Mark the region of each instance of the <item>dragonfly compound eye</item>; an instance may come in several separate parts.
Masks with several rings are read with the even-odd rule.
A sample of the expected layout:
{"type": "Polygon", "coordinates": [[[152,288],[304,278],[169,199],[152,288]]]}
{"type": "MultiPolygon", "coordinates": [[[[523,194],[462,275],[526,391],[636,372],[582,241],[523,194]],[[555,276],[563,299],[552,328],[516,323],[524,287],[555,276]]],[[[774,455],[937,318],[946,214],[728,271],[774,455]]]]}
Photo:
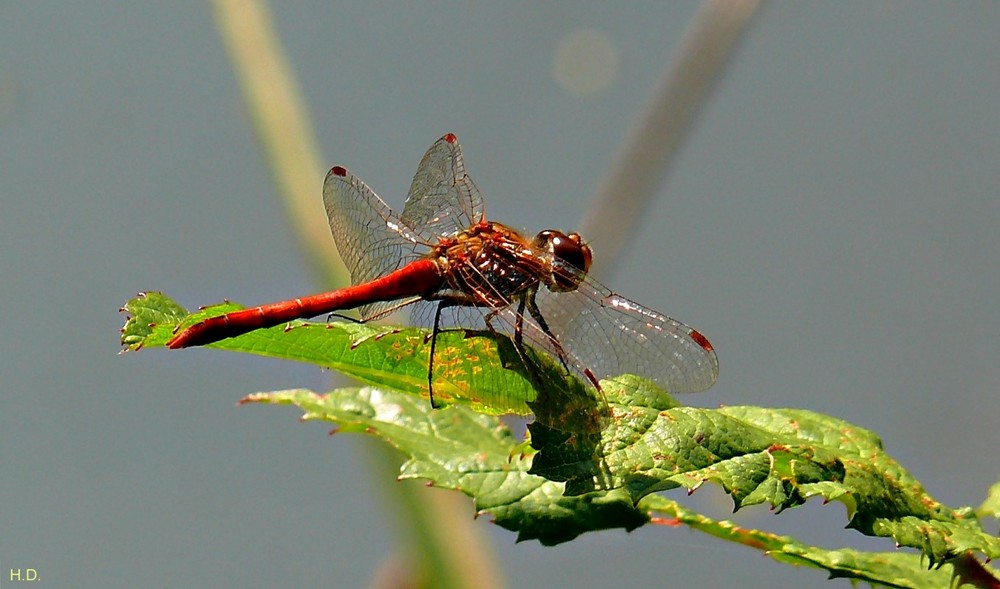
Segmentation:
{"type": "Polygon", "coordinates": [[[568,235],[554,230],[546,230],[539,233],[535,239],[535,244],[548,250],[552,257],[552,271],[551,280],[545,284],[551,290],[557,292],[563,292],[575,290],[586,275],[592,260],[592,254],[590,249],[582,240],[579,234],[573,233],[568,235]]]}

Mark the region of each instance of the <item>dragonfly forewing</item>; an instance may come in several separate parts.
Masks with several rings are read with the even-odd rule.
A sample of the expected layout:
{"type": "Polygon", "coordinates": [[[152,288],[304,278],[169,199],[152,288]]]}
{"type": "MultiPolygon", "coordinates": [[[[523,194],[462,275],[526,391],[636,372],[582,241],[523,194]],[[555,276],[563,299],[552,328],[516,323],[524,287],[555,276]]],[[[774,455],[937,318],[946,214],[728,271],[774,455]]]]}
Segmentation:
{"type": "Polygon", "coordinates": [[[414,176],[401,217],[410,227],[419,228],[426,239],[437,237],[451,237],[484,219],[484,205],[480,191],[466,172],[462,152],[455,135],[449,133],[433,144],[424,155],[414,176]]]}

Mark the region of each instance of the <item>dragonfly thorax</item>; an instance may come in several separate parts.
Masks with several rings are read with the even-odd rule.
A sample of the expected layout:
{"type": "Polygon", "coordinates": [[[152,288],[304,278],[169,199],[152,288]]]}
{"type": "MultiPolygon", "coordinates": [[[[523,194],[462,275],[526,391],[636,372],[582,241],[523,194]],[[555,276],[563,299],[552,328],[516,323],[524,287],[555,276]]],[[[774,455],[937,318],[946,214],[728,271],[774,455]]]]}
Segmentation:
{"type": "Polygon", "coordinates": [[[514,300],[543,282],[548,284],[552,269],[551,255],[545,250],[535,247],[533,243],[516,231],[496,222],[481,222],[438,245],[434,254],[447,284],[452,290],[473,296],[478,304],[496,308],[508,305],[514,300]]]}

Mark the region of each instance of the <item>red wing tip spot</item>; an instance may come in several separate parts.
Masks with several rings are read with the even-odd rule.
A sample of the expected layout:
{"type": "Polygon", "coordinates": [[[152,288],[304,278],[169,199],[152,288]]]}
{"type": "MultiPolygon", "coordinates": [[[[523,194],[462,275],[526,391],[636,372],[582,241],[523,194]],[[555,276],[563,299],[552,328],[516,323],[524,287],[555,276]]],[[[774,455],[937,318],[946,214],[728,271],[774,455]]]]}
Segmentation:
{"type": "Polygon", "coordinates": [[[330,173],[336,176],[343,177],[347,176],[347,169],[341,166],[335,166],[331,168],[330,173]]]}
{"type": "Polygon", "coordinates": [[[694,341],[704,349],[709,352],[715,351],[712,345],[706,337],[696,330],[691,330],[691,336],[694,341]]]}
{"type": "Polygon", "coordinates": [[[456,135],[452,133],[447,133],[443,138],[446,142],[454,144],[455,143],[457,143],[457,139],[456,135]]]}

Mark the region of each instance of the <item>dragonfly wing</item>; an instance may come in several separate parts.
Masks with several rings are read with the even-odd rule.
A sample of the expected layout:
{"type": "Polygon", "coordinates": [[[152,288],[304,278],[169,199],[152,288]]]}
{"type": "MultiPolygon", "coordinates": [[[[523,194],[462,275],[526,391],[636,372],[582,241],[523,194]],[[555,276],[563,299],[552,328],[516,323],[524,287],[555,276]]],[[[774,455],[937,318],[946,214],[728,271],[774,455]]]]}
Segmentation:
{"type": "Polygon", "coordinates": [[[598,379],[629,373],[651,379],[670,393],[689,393],[702,391],[711,387],[717,379],[719,369],[717,356],[706,338],[690,327],[618,295],[589,279],[576,290],[554,294],[543,287],[537,294],[536,301],[543,317],[578,371],[589,368],[598,379]]]}
{"type": "Polygon", "coordinates": [[[435,236],[450,237],[482,220],[485,211],[481,193],[466,172],[461,149],[456,137],[449,133],[433,144],[424,155],[414,176],[401,217],[409,226],[425,232],[426,237],[435,236]]]}
{"type": "MultiPolygon", "coordinates": [[[[359,178],[344,167],[336,166],[329,171],[324,184],[323,198],[333,236],[341,256],[350,272],[353,284],[364,283],[389,273],[420,257],[424,246],[418,235],[406,224],[359,178]]],[[[363,306],[360,311],[365,319],[382,315],[397,302],[385,302],[363,306]]]]}

